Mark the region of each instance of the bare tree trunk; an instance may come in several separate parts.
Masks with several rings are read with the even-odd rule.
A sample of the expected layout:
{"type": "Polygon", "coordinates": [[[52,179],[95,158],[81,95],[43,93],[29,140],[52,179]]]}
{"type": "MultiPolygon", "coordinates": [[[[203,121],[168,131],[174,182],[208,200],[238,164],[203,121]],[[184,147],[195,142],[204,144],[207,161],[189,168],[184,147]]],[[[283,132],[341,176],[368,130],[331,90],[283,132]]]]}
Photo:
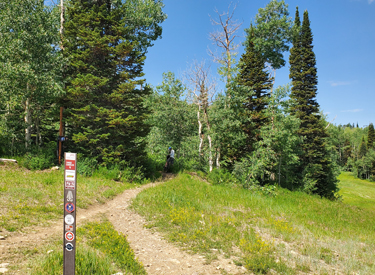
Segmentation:
{"type": "Polygon", "coordinates": [[[60,0],[60,13],[61,11],[60,18],[60,40],[61,38],[60,44],[61,42],[60,46],[61,50],[64,50],[63,43],[64,25],[64,0],[60,0]]]}
{"type": "Polygon", "coordinates": [[[209,145],[209,171],[212,172],[213,168],[213,164],[212,149],[212,141],[210,135],[206,136],[208,137],[209,145]]]}
{"type": "Polygon", "coordinates": [[[220,160],[221,156],[220,152],[220,148],[221,147],[217,148],[216,161],[216,167],[219,168],[220,168],[220,160]]]}
{"type": "Polygon", "coordinates": [[[42,146],[42,139],[40,131],[40,121],[39,117],[36,117],[35,120],[36,136],[35,140],[36,146],[40,147],[41,144],[42,146]]]}
{"type": "Polygon", "coordinates": [[[209,171],[212,172],[213,166],[212,149],[212,140],[210,134],[209,134],[211,129],[208,117],[207,109],[208,107],[208,102],[205,106],[204,111],[204,116],[207,128],[208,133],[207,137],[209,142],[209,171]]]}
{"type": "Polygon", "coordinates": [[[25,148],[28,148],[29,143],[31,139],[31,115],[30,102],[30,98],[27,98],[25,104],[25,117],[24,119],[26,124],[25,133],[25,148]]]}
{"type": "Polygon", "coordinates": [[[201,158],[201,156],[203,144],[202,128],[202,124],[200,120],[200,106],[199,109],[197,113],[198,123],[199,127],[198,128],[198,134],[200,139],[199,148],[199,158],[201,158]]]}

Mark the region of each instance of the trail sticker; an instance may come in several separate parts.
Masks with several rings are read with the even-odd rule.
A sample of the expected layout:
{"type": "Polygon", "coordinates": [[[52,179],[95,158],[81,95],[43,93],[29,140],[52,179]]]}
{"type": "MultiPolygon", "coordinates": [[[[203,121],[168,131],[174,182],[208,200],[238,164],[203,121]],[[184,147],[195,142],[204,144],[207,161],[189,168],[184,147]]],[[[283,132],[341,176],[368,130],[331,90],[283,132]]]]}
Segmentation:
{"type": "Polygon", "coordinates": [[[68,213],[72,213],[75,209],[75,207],[73,203],[68,203],[65,205],[65,209],[68,213]]]}
{"type": "Polygon", "coordinates": [[[70,181],[65,181],[65,189],[70,189],[74,190],[75,188],[75,182],[73,181],[68,180],[70,181]]]}
{"type": "Polygon", "coordinates": [[[73,195],[72,191],[68,191],[67,196],[67,198],[66,198],[68,202],[73,202],[73,195]]]}
{"type": "Polygon", "coordinates": [[[67,243],[66,246],[65,245],[67,251],[72,251],[74,247],[73,246],[71,243],[67,243]]]}
{"type": "Polygon", "coordinates": [[[75,170],[66,170],[65,173],[65,181],[75,181],[76,177],[76,173],[75,170]]]}
{"type": "Polygon", "coordinates": [[[65,237],[67,241],[73,241],[74,239],[74,233],[72,232],[66,232],[65,237]]]}
{"type": "Polygon", "coordinates": [[[65,223],[69,225],[72,225],[74,222],[74,217],[70,214],[69,214],[65,216],[65,223]]]}
{"type": "Polygon", "coordinates": [[[65,163],[65,170],[75,170],[76,163],[75,160],[66,160],[65,163]]]}
{"type": "Polygon", "coordinates": [[[66,153],[65,155],[65,159],[68,160],[75,160],[76,158],[76,154],[74,153],[66,153]]]}
{"type": "Polygon", "coordinates": [[[73,225],[65,225],[65,231],[73,231],[73,225]]]}

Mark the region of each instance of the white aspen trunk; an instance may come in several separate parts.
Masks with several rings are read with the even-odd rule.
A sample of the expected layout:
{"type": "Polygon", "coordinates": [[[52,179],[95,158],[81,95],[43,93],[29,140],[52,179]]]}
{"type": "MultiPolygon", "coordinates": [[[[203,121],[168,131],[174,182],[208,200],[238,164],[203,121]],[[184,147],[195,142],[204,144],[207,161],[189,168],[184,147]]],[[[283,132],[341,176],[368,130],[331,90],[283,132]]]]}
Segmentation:
{"type": "Polygon", "coordinates": [[[220,146],[217,150],[216,159],[216,167],[219,168],[220,168],[220,156],[221,158],[220,151],[220,146]]]}
{"type": "Polygon", "coordinates": [[[35,118],[35,124],[36,132],[37,132],[35,140],[36,146],[40,147],[40,146],[42,143],[42,139],[40,131],[39,122],[39,118],[37,118],[39,117],[35,118]]]}
{"type": "Polygon", "coordinates": [[[61,45],[60,45],[62,50],[64,49],[63,46],[63,40],[64,26],[63,28],[64,22],[64,0],[60,0],[60,10],[61,8],[60,13],[61,11],[60,18],[60,33],[61,41],[61,45]]]}
{"type": "Polygon", "coordinates": [[[202,128],[202,124],[200,120],[200,106],[199,109],[197,113],[198,123],[199,127],[198,130],[198,134],[200,139],[199,150],[199,158],[201,158],[201,156],[203,144],[202,128]]]}
{"type": "MultiPolygon", "coordinates": [[[[212,172],[213,166],[212,148],[212,140],[210,135],[209,134],[207,136],[209,143],[209,171],[212,172]]],[[[210,133],[210,124],[208,119],[207,108],[207,104],[206,103],[204,111],[204,116],[207,127],[208,134],[209,133],[210,133]]]]}
{"type": "Polygon", "coordinates": [[[27,98],[25,104],[25,121],[26,125],[25,132],[25,147],[28,148],[28,145],[30,141],[31,137],[31,115],[30,102],[30,98],[27,98]]]}
{"type": "Polygon", "coordinates": [[[209,170],[211,173],[213,169],[213,165],[212,150],[212,141],[210,135],[206,136],[208,137],[209,145],[209,170]]]}

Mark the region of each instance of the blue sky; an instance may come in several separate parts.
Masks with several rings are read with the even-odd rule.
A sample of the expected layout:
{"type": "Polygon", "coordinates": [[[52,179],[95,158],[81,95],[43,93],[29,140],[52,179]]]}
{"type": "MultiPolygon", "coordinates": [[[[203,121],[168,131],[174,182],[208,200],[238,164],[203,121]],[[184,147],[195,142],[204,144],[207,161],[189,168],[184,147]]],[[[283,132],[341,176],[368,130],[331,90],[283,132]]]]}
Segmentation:
{"type": "MultiPolygon", "coordinates": [[[[317,100],[322,110],[327,116],[329,121],[335,119],[334,124],[358,123],[360,127],[367,125],[371,122],[375,123],[375,76],[374,72],[375,56],[375,0],[285,0],[289,7],[290,15],[294,21],[295,7],[299,7],[301,19],[304,10],[308,10],[314,39],[313,43],[317,61],[318,77],[318,91],[317,100]]],[[[164,0],[165,7],[164,12],[168,15],[168,19],[162,24],[163,30],[162,38],[156,41],[153,47],[149,49],[145,63],[144,70],[147,82],[154,86],[161,84],[163,72],[172,71],[179,78],[194,60],[211,62],[212,74],[220,80],[217,74],[216,67],[208,53],[208,47],[215,51],[215,47],[209,39],[209,33],[218,28],[211,24],[209,15],[216,19],[215,8],[220,12],[226,12],[231,1],[221,0],[164,0]]],[[[231,2],[238,5],[233,18],[243,23],[238,33],[240,37],[236,42],[241,43],[245,40],[244,29],[249,27],[251,21],[253,21],[259,8],[264,7],[270,1],[260,0],[239,0],[231,2]]],[[[276,86],[289,83],[289,64],[276,72],[276,86]]],[[[239,49],[240,56],[243,52],[243,45],[239,49]]]]}

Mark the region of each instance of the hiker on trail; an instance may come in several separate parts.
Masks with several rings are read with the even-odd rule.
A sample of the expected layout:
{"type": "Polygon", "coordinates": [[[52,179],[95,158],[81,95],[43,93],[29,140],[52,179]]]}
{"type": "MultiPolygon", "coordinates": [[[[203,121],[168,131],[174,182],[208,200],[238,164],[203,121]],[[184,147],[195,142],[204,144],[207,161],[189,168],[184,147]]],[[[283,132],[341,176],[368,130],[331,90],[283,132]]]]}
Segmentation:
{"type": "Polygon", "coordinates": [[[173,165],[174,161],[174,154],[175,154],[174,150],[170,147],[169,146],[168,151],[167,160],[164,167],[164,172],[168,172],[171,166],[173,165]]]}
{"type": "Polygon", "coordinates": [[[169,156],[168,160],[170,163],[170,165],[173,165],[174,162],[175,152],[172,147],[170,147],[168,148],[169,152],[169,156]]]}

